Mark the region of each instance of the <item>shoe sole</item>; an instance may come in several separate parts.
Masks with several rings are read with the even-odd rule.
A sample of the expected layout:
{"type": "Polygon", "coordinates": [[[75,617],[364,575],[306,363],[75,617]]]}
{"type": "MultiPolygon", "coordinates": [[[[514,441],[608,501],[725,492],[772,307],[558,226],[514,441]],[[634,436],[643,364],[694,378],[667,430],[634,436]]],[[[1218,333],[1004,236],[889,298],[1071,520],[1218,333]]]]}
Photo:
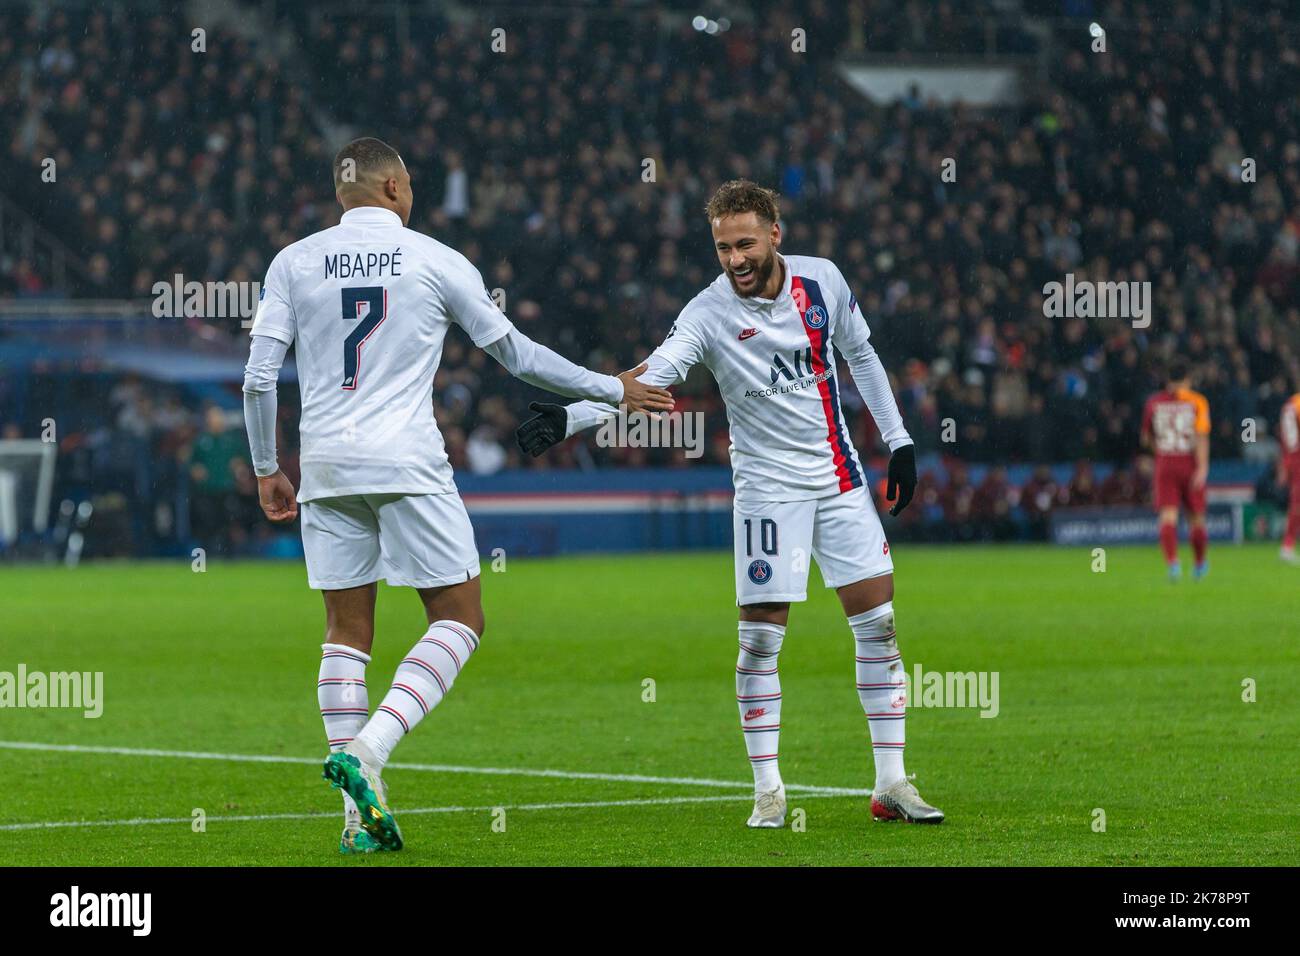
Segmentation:
{"type": "Polygon", "coordinates": [[[943,823],[945,818],[942,814],[935,818],[914,818],[900,811],[895,811],[873,800],[871,811],[873,822],[899,822],[922,825],[931,825],[943,823]]]}
{"type": "Polygon", "coordinates": [[[369,846],[362,848],[342,842],[340,842],[339,853],[345,855],[364,855],[380,851],[384,848],[378,846],[369,846]]]}
{"type": "Polygon", "coordinates": [[[341,837],[339,847],[340,854],[347,855],[363,855],[378,852],[383,852],[385,848],[375,842],[369,834],[362,830],[353,838],[353,842],[349,843],[347,837],[341,837]]]}
{"type": "Polygon", "coordinates": [[[377,795],[366,781],[359,768],[346,760],[341,754],[333,754],[325,762],[322,775],[334,788],[342,790],[353,798],[361,815],[361,827],[385,850],[396,851],[402,849],[403,841],[395,817],[379,804],[377,795]]]}

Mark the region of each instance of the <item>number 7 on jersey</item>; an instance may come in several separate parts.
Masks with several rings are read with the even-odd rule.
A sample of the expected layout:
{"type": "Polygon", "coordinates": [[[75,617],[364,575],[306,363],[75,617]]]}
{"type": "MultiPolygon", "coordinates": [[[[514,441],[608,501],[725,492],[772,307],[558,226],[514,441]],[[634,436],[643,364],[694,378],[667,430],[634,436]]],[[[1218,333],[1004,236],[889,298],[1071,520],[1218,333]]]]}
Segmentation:
{"type": "Polygon", "coordinates": [[[342,389],[355,390],[358,382],[361,360],[362,346],[387,317],[387,293],[385,287],[350,287],[341,289],[342,305],[342,318],[346,321],[360,320],[344,341],[342,389]],[[362,303],[369,306],[366,315],[362,319],[361,310],[362,303]]]}

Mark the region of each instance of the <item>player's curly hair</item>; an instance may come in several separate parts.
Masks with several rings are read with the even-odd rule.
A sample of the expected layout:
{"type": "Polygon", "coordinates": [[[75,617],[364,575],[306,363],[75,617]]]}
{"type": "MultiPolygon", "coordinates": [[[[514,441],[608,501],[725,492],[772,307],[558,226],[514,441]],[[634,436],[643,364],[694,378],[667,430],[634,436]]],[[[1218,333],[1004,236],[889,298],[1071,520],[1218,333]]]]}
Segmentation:
{"type": "Polygon", "coordinates": [[[779,218],[778,193],[747,180],[738,179],[727,182],[720,186],[705,207],[706,215],[710,222],[718,219],[753,211],[760,219],[774,224],[779,218]]]}

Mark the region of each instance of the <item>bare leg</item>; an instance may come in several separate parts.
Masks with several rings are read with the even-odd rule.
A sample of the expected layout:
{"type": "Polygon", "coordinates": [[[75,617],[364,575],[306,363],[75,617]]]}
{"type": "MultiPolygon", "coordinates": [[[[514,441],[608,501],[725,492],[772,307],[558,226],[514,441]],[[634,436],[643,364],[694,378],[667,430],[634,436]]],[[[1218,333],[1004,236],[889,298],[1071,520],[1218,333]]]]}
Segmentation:
{"type": "Polygon", "coordinates": [[[863,580],[838,588],[837,593],[847,617],[852,617],[872,609],[892,600],[894,594],[893,573],[863,580]]]}
{"type": "Polygon", "coordinates": [[[369,654],[372,646],[374,633],[374,612],[378,585],[372,583],[352,588],[322,592],[326,610],[326,642],[348,646],[369,654]]]}
{"type": "Polygon", "coordinates": [[[481,638],[484,632],[485,620],[481,602],[480,578],[476,577],[468,581],[438,588],[420,589],[418,593],[424,606],[429,625],[439,620],[452,620],[463,624],[481,638]]]}

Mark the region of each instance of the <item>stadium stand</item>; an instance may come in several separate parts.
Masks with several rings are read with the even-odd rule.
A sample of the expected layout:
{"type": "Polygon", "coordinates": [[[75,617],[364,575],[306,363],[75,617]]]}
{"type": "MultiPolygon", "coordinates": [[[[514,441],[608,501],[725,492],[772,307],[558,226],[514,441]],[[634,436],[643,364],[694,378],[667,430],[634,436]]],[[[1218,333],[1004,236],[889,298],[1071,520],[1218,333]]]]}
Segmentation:
{"type": "MultiPolygon", "coordinates": [[[[1089,3],[998,2],[976,17],[951,4],[862,2],[742,5],[724,31],[697,30],[685,5],[557,5],[550,16],[513,6],[452,18],[396,3],[390,19],[312,3],[243,4],[244,23],[206,31],[206,53],[191,52],[188,26],[146,4],[0,4],[0,113],[16,118],[0,156],[5,242],[0,248],[0,308],[77,299],[148,301],[158,280],[259,281],[275,249],[338,220],[327,171],[334,148],[350,134],[373,134],[397,144],[413,173],[417,202],[411,225],[465,251],[528,334],[601,371],[622,370],[657,345],[684,303],[717,274],[701,207],[719,181],[745,175],[781,191],[787,250],[834,258],[856,292],[920,450],[930,463],[912,522],[980,537],[1042,536],[1043,513],[1064,502],[1142,502],[1146,485],[1134,461],[1142,403],[1171,356],[1187,356],[1213,411],[1215,462],[1250,457],[1238,436],[1244,419],[1257,419],[1264,436],[1300,376],[1300,24],[1279,4],[1220,4],[1214,17],[1192,2],[1151,2],[1106,21],[1115,57],[1088,52],[1089,3]],[[839,65],[881,57],[1013,63],[1031,82],[1016,105],[986,110],[912,97],[876,104],[845,83],[839,65]],[[1112,320],[1045,316],[1042,287],[1068,272],[1097,281],[1152,281],[1158,320],[1145,330],[1112,320]],[[32,223],[74,264],[33,252],[32,223]],[[956,183],[938,176],[945,157],[958,160],[956,183]],[[489,29],[506,29],[505,52],[492,51],[489,29]],[[806,52],[791,50],[792,29],[807,30],[806,52]],[[56,161],[57,184],[39,179],[47,158],[56,161]],[[655,181],[643,181],[643,159],[656,161],[655,181]],[[1247,158],[1258,178],[1242,182],[1247,158]]],[[[97,342],[238,356],[247,333],[231,318],[150,319],[85,321],[82,347],[48,351],[46,320],[4,320],[0,332],[0,425],[8,437],[36,435],[46,408],[60,408],[60,494],[115,487],[123,496],[123,548],[146,552],[203,527],[237,550],[260,528],[237,414],[237,370],[196,380],[100,359],[97,342]],[[174,518],[160,523],[143,498],[174,502],[174,518]]],[[[517,468],[683,467],[680,454],[572,441],[542,462],[520,459],[510,434],[535,393],[459,337],[449,341],[433,394],[454,466],[473,475],[517,468]]],[[[680,388],[679,408],[705,412],[711,428],[704,464],[726,464],[726,420],[707,374],[680,388]]],[[[844,402],[864,458],[881,451],[868,414],[851,390],[844,402]]],[[[286,470],[294,470],[296,401],[281,401],[286,470]]]]}

